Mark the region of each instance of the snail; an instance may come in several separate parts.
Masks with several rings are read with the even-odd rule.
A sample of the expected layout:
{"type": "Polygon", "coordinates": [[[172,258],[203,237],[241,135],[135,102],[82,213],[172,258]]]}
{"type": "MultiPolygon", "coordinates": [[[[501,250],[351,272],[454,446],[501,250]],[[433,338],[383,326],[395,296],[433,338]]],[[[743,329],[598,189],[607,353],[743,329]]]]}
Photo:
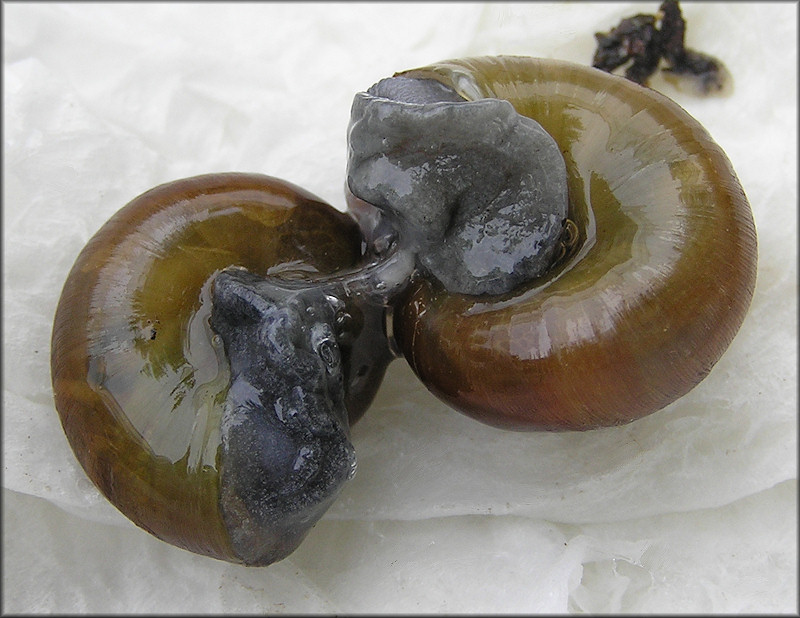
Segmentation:
{"type": "Polygon", "coordinates": [[[51,364],[55,403],[68,439],[83,468],[107,498],[135,523],[165,541],[200,554],[248,565],[266,565],[290,555],[356,471],[350,428],[368,409],[389,362],[402,354],[429,390],[458,410],[486,423],[513,429],[585,429],[628,422],[663,407],[699,383],[729,344],[747,311],[755,279],[756,239],[750,208],[726,156],[696,121],[667,99],[615,75],[558,61],[502,57],[450,61],[397,75],[355,96],[349,132],[345,214],[291,183],[256,174],[210,174],[164,184],[137,197],[112,217],[85,246],[66,280],[54,319],[51,364]]]}
{"type": "MultiPolygon", "coordinates": [[[[490,425],[510,429],[583,430],[626,423],[659,410],[689,391],[706,376],[735,336],[749,307],[756,279],[757,247],[755,227],[747,199],[726,155],[698,122],[670,99],[621,77],[567,62],[520,57],[487,57],[449,61],[397,74],[400,78],[436,81],[472,103],[444,102],[432,105],[472,105],[492,98],[510,102],[520,115],[536,120],[556,142],[565,162],[569,197],[568,214],[559,244],[562,254],[547,270],[500,294],[476,295],[452,287],[444,277],[417,276],[394,312],[394,335],[405,359],[429,390],[452,407],[490,425]]],[[[395,216],[391,199],[371,204],[355,173],[354,207],[395,216]]],[[[450,210],[440,227],[447,229],[459,218],[450,210]]],[[[393,188],[383,186],[383,193],[391,198],[393,188]]]]}
{"type": "Polygon", "coordinates": [[[348,427],[366,411],[392,355],[383,331],[383,304],[394,288],[377,286],[371,280],[378,268],[382,284],[391,278],[384,270],[399,267],[390,258],[373,267],[363,255],[359,230],[351,218],[298,187],[267,176],[228,173],[200,176],[161,185],[134,199],[103,226],[80,253],[66,281],[55,316],[52,340],[51,369],[55,400],[66,435],[86,473],[113,504],[138,525],[171,544],[218,558],[248,564],[269,564],[293,551],[355,471],[355,458],[348,427]]]}

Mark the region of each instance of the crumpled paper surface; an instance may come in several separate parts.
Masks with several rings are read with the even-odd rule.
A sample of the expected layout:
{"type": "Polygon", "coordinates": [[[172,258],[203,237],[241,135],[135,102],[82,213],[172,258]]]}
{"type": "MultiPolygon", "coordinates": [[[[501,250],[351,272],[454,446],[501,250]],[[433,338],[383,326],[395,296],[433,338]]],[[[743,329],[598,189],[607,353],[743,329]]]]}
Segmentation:
{"type": "Polygon", "coordinates": [[[213,171],[259,171],[291,181],[344,209],[345,135],[352,95],[393,72],[455,57],[504,53],[548,57],[591,64],[595,31],[607,31],[624,17],[657,10],[656,3],[412,4],[4,4],[3,373],[3,610],[7,612],[335,612],[534,613],[589,612],[795,612],[797,608],[797,143],[797,5],[790,3],[686,4],[687,45],[723,59],[736,81],[732,96],[702,100],[655,78],[652,83],[699,120],[726,151],[750,200],[759,233],[758,284],[749,314],[731,347],[703,383],[663,411],[623,427],[568,434],[510,433],[484,426],[449,409],[426,391],[402,360],[392,364],[372,410],[352,429],[360,470],[294,555],[267,568],[246,568],[209,559],[169,546],[137,528],[107,503],[83,474],[60,428],[49,383],[49,340],[53,314],[67,271],[88,238],[129,199],[162,182],[213,171]]]}

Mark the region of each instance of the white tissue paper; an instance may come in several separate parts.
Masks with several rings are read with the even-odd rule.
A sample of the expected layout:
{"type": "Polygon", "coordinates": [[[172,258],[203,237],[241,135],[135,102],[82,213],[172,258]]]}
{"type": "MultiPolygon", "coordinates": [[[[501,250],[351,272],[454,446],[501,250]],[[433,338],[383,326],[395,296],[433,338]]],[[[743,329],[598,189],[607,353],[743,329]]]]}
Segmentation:
{"type": "Polygon", "coordinates": [[[723,59],[735,80],[731,96],[700,99],[655,77],[651,83],[697,118],[727,153],[751,202],[759,237],[758,281],[750,312],[732,345],[705,381],[666,409],[626,426],[581,433],[513,433],[487,427],[455,412],[430,395],[402,360],[392,363],[373,407],[353,429],[359,472],[295,553],[268,568],[249,568],[205,558],[167,545],[134,526],[100,495],[75,461],[54,409],[49,370],[50,329],[62,284],[83,243],[117,210],[140,193],[163,182],[214,171],[262,172],[294,182],[344,210],[345,136],[353,94],[397,71],[455,57],[500,54],[530,55],[591,64],[595,31],[607,31],[625,17],[658,9],[658,3],[176,4],[4,4],[3,369],[3,608],[4,612],[493,613],[631,612],[795,612],[797,608],[797,323],[797,6],[793,3],[686,3],[687,45],[723,59]]]}

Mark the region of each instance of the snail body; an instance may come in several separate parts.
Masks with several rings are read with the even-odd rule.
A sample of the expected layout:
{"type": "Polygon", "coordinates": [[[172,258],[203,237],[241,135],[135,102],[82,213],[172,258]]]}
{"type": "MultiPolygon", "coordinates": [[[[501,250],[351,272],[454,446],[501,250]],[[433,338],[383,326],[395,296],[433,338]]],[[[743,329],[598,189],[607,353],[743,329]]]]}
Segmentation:
{"type": "Polygon", "coordinates": [[[366,203],[374,204],[397,232],[398,250],[414,254],[420,270],[442,282],[449,290],[470,295],[504,293],[547,270],[557,246],[567,212],[566,168],[556,143],[537,122],[517,113],[509,102],[493,98],[467,102],[456,93],[433,90],[431,81],[392,77],[355,96],[348,133],[349,150],[347,184],[350,192],[366,203]]]}
{"type": "Polygon", "coordinates": [[[169,543],[209,556],[249,564],[265,564],[283,557],[294,549],[353,473],[355,461],[348,428],[367,408],[391,355],[384,341],[382,315],[371,316],[369,306],[344,296],[331,303],[330,292],[302,282],[362,266],[361,237],[354,220],[291,184],[254,174],[212,174],[164,184],[136,198],[107,222],[81,252],[66,281],[56,313],[52,341],[52,375],[56,404],[68,439],[87,474],[114,505],[137,524],[169,543]],[[264,283],[284,277],[280,287],[264,283]]]}
{"type": "Polygon", "coordinates": [[[417,277],[395,313],[394,333],[402,353],[429,390],[456,409],[491,425],[513,429],[580,430],[625,423],[663,408],[701,382],[729,345],[748,310],[755,282],[757,255],[755,227],[747,199],[725,154],[699,123],[668,98],[616,76],[566,62],[517,57],[489,57],[450,61],[400,74],[405,77],[437,80],[470,101],[496,97],[510,102],[520,114],[536,119],[556,141],[566,161],[570,218],[578,232],[569,254],[546,273],[503,295],[478,296],[453,293],[432,278],[417,277]]]}

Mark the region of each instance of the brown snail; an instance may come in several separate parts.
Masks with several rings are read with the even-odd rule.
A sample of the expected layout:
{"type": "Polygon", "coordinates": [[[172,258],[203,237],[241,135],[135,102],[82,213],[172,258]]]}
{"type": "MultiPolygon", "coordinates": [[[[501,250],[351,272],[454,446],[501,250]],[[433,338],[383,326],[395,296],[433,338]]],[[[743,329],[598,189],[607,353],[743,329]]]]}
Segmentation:
{"type": "Polygon", "coordinates": [[[137,524],[165,541],[202,554],[246,564],[267,564],[290,554],[329,505],[356,466],[348,428],[367,408],[392,357],[383,334],[382,296],[358,286],[365,274],[359,230],[351,218],[290,183],[255,174],[212,174],[160,185],[133,200],[106,223],[81,252],[66,281],[54,320],[51,363],[55,401],[68,439],[87,474],[114,505],[137,524]],[[354,269],[359,279],[328,277],[354,269]]]}
{"type": "Polygon", "coordinates": [[[524,58],[483,58],[448,62],[402,74],[423,87],[409,92],[396,80],[356,96],[349,135],[348,196],[352,218],[283,180],[253,174],[214,174],[168,183],[141,195],[116,214],[85,246],[66,281],[54,322],[51,365],[56,405],[72,448],[90,478],[125,515],[159,538],[198,553],[245,564],[265,565],[289,555],[334,499],[356,465],[348,427],[365,412],[397,347],[429,389],[452,406],[487,423],[518,429],[583,429],[626,422],[663,407],[700,381],[729,344],[747,311],[755,278],[756,240],[750,209],[728,160],[700,126],[671,101],[618,77],[565,63],[524,58]]]}
{"type": "MultiPolygon", "coordinates": [[[[488,424],[515,429],[585,429],[625,423],[659,410],[690,390],[705,377],[733,339],[749,307],[755,282],[757,256],[755,228],[749,204],[727,157],[702,126],[671,100],[653,91],[595,69],[559,61],[517,57],[488,57],[450,61],[398,74],[404,78],[437,81],[468,100],[499,99],[509,101],[520,115],[535,119],[556,142],[566,164],[569,198],[568,219],[561,242],[566,254],[530,280],[500,294],[479,296],[455,292],[442,277],[416,277],[405,299],[395,311],[394,330],[402,354],[429,390],[453,407],[488,424]]],[[[379,205],[391,214],[392,198],[379,205]]],[[[361,200],[351,200],[358,209],[369,210],[361,200]]]]}

